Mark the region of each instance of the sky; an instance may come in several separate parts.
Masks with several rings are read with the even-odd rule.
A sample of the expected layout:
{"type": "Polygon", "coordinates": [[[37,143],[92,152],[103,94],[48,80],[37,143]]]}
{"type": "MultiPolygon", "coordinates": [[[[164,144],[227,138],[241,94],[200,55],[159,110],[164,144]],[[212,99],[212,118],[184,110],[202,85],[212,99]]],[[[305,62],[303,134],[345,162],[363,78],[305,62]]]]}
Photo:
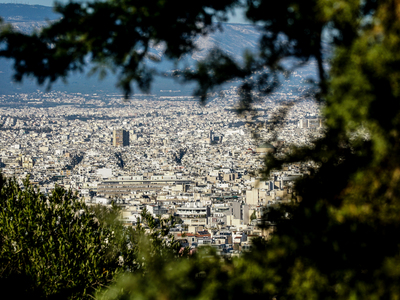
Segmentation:
{"type": "MultiPolygon", "coordinates": [[[[54,0],[0,0],[0,3],[10,3],[25,4],[36,5],[53,6],[54,0]]],[[[231,15],[228,22],[233,23],[243,23],[248,24],[249,22],[244,19],[243,14],[238,8],[235,12],[235,16],[231,15]]],[[[58,2],[63,2],[65,3],[69,1],[67,0],[58,0],[58,2]]]]}

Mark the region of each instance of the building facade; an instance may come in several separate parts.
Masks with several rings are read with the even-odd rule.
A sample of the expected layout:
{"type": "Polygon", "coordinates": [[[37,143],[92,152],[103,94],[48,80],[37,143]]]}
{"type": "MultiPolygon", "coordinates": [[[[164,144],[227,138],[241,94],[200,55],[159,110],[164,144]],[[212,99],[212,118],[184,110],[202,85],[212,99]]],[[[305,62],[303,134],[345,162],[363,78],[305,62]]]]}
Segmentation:
{"type": "Polygon", "coordinates": [[[113,146],[115,147],[119,147],[128,146],[129,144],[129,132],[122,129],[114,129],[113,134],[113,146]]]}

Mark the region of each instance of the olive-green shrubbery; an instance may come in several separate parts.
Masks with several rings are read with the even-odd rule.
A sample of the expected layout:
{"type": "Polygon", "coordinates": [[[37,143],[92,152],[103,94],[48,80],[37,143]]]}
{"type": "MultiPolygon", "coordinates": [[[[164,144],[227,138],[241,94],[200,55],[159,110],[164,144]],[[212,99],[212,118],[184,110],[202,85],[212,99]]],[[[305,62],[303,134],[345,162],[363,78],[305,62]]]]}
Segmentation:
{"type": "Polygon", "coordinates": [[[70,191],[57,187],[47,196],[42,194],[26,180],[22,187],[14,179],[7,179],[0,175],[0,284],[5,294],[18,298],[27,297],[60,299],[91,298],[97,289],[111,284],[117,275],[126,272],[143,274],[147,264],[138,254],[144,251],[153,255],[159,254],[160,260],[164,255],[177,256],[180,249],[179,244],[173,241],[168,243],[166,239],[171,222],[163,221],[163,227],[158,226],[150,215],[143,211],[144,222],[148,225],[149,234],[145,235],[143,226],[124,228],[120,220],[120,209],[114,205],[110,208],[101,206],[88,207],[70,191]]]}

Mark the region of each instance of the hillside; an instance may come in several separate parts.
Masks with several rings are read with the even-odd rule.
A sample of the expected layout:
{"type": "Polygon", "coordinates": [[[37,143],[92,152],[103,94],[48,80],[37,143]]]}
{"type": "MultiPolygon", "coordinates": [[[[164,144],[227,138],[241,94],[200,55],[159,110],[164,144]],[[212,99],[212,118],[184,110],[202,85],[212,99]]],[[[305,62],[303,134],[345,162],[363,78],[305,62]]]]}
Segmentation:
{"type": "MultiPolygon", "coordinates": [[[[204,59],[209,51],[214,48],[218,48],[223,50],[236,60],[241,61],[244,51],[256,51],[257,45],[260,34],[256,26],[244,24],[233,24],[225,23],[220,26],[222,30],[217,30],[210,35],[201,37],[196,40],[197,50],[181,59],[179,66],[194,67],[198,61],[204,59]]],[[[0,4],[0,16],[7,22],[11,23],[14,28],[19,31],[27,34],[42,28],[52,21],[56,20],[60,16],[53,12],[51,7],[37,5],[15,4],[0,4]]],[[[86,74],[92,66],[88,66],[85,73],[76,73],[70,75],[67,80],[67,84],[60,82],[53,84],[52,89],[62,91],[88,93],[100,92],[113,93],[121,93],[115,87],[116,79],[116,75],[110,74],[102,81],[98,81],[96,76],[88,78],[86,74]]],[[[0,94],[23,93],[30,92],[46,88],[37,86],[33,80],[25,79],[23,84],[19,84],[13,83],[12,76],[13,73],[11,60],[0,59],[0,94]]],[[[153,84],[152,93],[162,95],[161,90],[180,90],[180,93],[174,93],[174,95],[191,95],[194,85],[181,85],[170,79],[162,78],[158,77],[153,84]]],[[[160,71],[163,72],[176,68],[172,62],[165,59],[163,54],[164,50],[163,45],[155,45],[150,51],[160,58],[161,63],[156,63],[149,61],[148,64],[160,71]]]]}

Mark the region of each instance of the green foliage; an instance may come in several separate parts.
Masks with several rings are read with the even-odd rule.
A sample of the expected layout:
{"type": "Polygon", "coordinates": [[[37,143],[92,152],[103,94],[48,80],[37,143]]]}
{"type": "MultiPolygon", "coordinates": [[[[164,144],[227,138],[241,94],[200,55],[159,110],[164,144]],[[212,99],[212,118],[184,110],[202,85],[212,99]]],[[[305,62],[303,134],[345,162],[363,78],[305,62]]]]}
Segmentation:
{"type": "Polygon", "coordinates": [[[203,299],[216,299],[225,298],[224,294],[227,292],[229,287],[224,285],[227,281],[229,268],[227,264],[224,269],[218,256],[210,248],[203,248],[196,255],[192,256],[188,259],[177,259],[171,256],[167,259],[159,260],[158,257],[150,257],[147,271],[143,277],[138,274],[125,274],[118,280],[117,284],[106,290],[104,290],[97,295],[97,299],[203,299]]]}
{"type": "Polygon", "coordinates": [[[250,217],[250,221],[255,220],[253,219],[257,219],[256,212],[257,211],[253,211],[253,212],[250,217]]]}
{"type": "Polygon", "coordinates": [[[399,147],[398,139],[399,125],[399,90],[396,80],[399,70],[399,22],[394,12],[399,10],[398,4],[392,1],[368,2],[334,2],[334,7],[343,9],[344,14],[336,16],[328,14],[338,30],[333,43],[336,47],[331,62],[331,69],[325,87],[326,91],[322,94],[327,127],[324,137],[314,143],[312,148],[294,149],[291,155],[279,160],[269,157],[267,161],[269,168],[278,168],[284,163],[311,160],[319,164],[313,175],[298,182],[295,188],[304,201],[288,208],[292,217],[288,220],[282,218],[277,220],[278,231],[268,246],[268,253],[278,253],[280,249],[285,249],[284,255],[267,261],[268,266],[276,264],[275,270],[280,274],[285,274],[278,290],[283,298],[341,299],[345,298],[360,299],[400,298],[398,264],[400,242],[396,235],[400,225],[398,217],[400,208],[398,191],[399,147]],[[285,261],[280,268],[278,261],[285,261]]]}
{"type": "Polygon", "coordinates": [[[170,233],[170,228],[175,225],[175,218],[172,216],[167,219],[155,218],[145,209],[141,212],[142,224],[138,223],[135,229],[137,236],[137,259],[140,265],[147,270],[148,263],[152,264],[152,258],[160,260],[167,260],[170,258],[179,256],[181,249],[180,243],[174,240],[173,236],[170,233]]]}
{"type": "Polygon", "coordinates": [[[116,275],[126,272],[142,274],[146,271],[148,264],[154,264],[150,257],[157,257],[161,261],[174,257],[182,256],[180,244],[171,239],[166,239],[170,226],[174,225],[174,218],[158,221],[145,211],[142,214],[143,226],[139,224],[136,228],[124,227],[120,219],[121,210],[113,204],[111,208],[99,205],[88,207],[71,192],[58,187],[53,190],[50,196],[46,196],[36,191],[27,178],[22,188],[13,180],[0,176],[0,286],[5,293],[14,295],[18,298],[32,296],[36,298],[79,299],[91,298],[98,288],[109,285],[114,280],[116,275]]]}
{"type": "Polygon", "coordinates": [[[37,297],[78,298],[88,298],[98,286],[108,284],[115,274],[123,270],[118,261],[119,254],[124,249],[113,249],[122,245],[114,243],[116,239],[113,226],[102,226],[86,206],[71,193],[59,187],[55,188],[50,196],[45,196],[39,192],[26,180],[22,189],[12,178],[8,180],[1,176],[0,181],[0,199],[1,203],[0,222],[0,271],[2,290],[11,294],[25,293],[25,297],[32,294],[37,297]],[[23,283],[23,289],[18,288],[23,283]]]}

